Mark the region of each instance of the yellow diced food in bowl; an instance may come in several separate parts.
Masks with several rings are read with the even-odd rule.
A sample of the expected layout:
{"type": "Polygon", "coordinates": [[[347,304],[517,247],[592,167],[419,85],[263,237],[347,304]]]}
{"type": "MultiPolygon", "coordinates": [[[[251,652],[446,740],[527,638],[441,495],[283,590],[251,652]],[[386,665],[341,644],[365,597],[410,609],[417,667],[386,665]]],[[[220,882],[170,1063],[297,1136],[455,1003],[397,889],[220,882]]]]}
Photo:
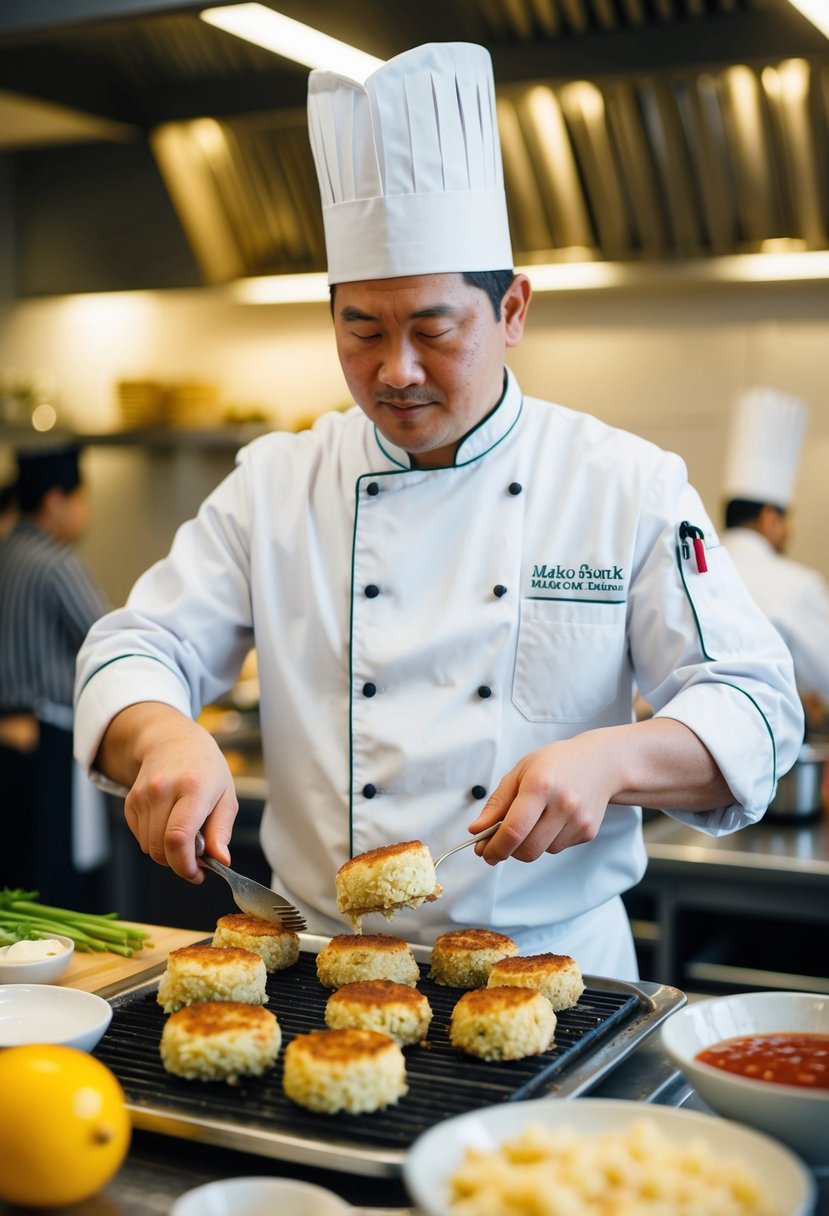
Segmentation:
{"type": "Polygon", "coordinates": [[[610,1131],[595,1135],[577,1135],[566,1129],[551,1129],[532,1124],[494,1150],[468,1149],[463,1162],[449,1180],[451,1211],[459,1216],[775,1216],[751,1170],[739,1160],[722,1157],[701,1137],[680,1143],[670,1140],[649,1119],[642,1119],[624,1131],[610,1131]]]}

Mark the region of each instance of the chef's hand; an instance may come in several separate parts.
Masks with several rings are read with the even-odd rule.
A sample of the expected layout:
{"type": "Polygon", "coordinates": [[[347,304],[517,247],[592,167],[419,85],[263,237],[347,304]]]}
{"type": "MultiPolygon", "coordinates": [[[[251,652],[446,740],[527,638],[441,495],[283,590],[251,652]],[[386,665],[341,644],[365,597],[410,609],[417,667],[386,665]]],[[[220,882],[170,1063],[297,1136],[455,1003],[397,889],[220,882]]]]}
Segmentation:
{"type": "Polygon", "coordinates": [[[471,833],[479,832],[501,819],[504,823],[494,836],[475,846],[476,851],[491,865],[511,856],[526,862],[533,861],[545,852],[559,852],[568,847],[593,839],[604,817],[614,787],[596,731],[564,741],[553,743],[527,755],[504,777],[488,800],[481,814],[468,828],[471,833]]]}
{"type": "Polygon", "coordinates": [[[474,822],[467,828],[473,835],[503,819],[498,832],[474,848],[490,865],[512,856],[521,861],[533,861],[546,852],[555,853],[595,838],[609,804],[681,807],[699,812],[732,804],[733,796],[706,746],[686,725],[669,718],[654,718],[647,721],[589,731],[567,740],[551,743],[525,756],[501,781],[474,822]]]}
{"type": "Polygon", "coordinates": [[[126,822],[144,852],[157,863],[171,867],[178,875],[196,884],[204,880],[204,870],[196,863],[195,835],[201,829],[208,853],[227,864],[230,860],[228,846],[238,807],[233,779],[221,750],[208,731],[171,707],[157,702],[142,702],[124,709],[112,720],[104,736],[95,765],[103,773],[129,787],[124,806],[126,822]]]}

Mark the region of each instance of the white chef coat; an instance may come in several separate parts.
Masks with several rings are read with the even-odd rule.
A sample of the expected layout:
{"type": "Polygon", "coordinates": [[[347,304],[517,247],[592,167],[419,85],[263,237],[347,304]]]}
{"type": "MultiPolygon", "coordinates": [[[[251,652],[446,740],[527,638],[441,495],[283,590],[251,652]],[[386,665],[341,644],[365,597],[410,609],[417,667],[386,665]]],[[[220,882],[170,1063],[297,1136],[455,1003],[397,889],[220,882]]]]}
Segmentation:
{"type": "Polygon", "coordinates": [[[722,540],[753,597],[782,636],[792,654],[798,687],[803,695],[816,693],[829,704],[829,590],[818,572],[777,552],[767,539],[754,529],[740,527],[725,530],[722,540]]]}
{"type": "MultiPolygon", "coordinates": [[[[262,739],[270,797],[260,837],[278,887],[300,906],[314,932],[346,932],[336,908],[334,874],[347,857],[390,843],[420,838],[435,856],[459,841],[502,775],[531,750],[582,731],[631,721],[633,677],[656,713],[685,722],[710,749],[734,795],[734,804],[703,815],[674,807],[668,813],[709,833],[729,832],[760,817],[801,745],[803,722],[789,654],[736,575],[677,456],[580,413],[523,396],[510,374],[499,406],[459,446],[454,467],[412,469],[407,453],[387,442],[359,409],[323,416],[308,433],[267,435],[240,451],[235,469],[176,535],[170,555],[139,578],[126,606],[94,625],[79,658],[75,749],[89,768],[111,717],[131,703],[152,698],[194,715],[233,684],[245,654],[255,644],[260,678],[262,739]],[[684,520],[705,533],[709,572],[702,575],[679,533],[684,520]]],[[[610,806],[595,840],[526,864],[512,859],[491,868],[466,849],[441,866],[442,898],[387,921],[371,916],[364,927],[429,944],[450,928],[486,925],[540,949],[570,953],[556,926],[582,941],[580,963],[589,974],[631,974],[634,964],[618,896],[642,878],[646,863],[639,807],[610,806]]]]}

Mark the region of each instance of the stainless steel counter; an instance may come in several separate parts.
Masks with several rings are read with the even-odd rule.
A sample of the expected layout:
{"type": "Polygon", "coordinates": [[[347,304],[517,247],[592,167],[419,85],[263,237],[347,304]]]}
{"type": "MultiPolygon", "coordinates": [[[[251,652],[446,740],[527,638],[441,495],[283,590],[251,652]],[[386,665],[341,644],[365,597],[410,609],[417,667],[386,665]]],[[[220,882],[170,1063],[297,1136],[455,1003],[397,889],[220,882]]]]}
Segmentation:
{"type": "Polygon", "coordinates": [[[763,822],[726,836],[712,837],[661,815],[645,825],[645,836],[650,867],[700,866],[735,869],[753,874],[759,878],[796,876],[802,878],[829,881],[829,816],[825,815],[813,823],[799,825],[794,821],[784,824],[763,822]]]}
{"type": "Polygon", "coordinates": [[[757,988],[785,988],[829,993],[829,816],[808,824],[762,822],[727,836],[711,837],[661,815],[644,826],[649,865],[643,881],[625,896],[639,947],[642,974],[686,990],[717,991],[757,988]]]}

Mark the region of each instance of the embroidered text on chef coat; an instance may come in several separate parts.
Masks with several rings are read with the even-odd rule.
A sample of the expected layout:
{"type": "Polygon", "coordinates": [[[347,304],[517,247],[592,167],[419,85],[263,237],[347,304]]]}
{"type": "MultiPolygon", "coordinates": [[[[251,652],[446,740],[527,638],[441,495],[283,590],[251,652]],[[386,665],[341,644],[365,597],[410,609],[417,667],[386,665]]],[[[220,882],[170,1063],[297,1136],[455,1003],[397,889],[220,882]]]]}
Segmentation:
{"type": "Polygon", "coordinates": [[[531,572],[529,594],[545,591],[561,591],[587,593],[596,592],[611,592],[622,595],[625,591],[624,567],[618,563],[596,564],[584,561],[570,564],[565,562],[551,563],[544,562],[534,563],[531,572]]]}

